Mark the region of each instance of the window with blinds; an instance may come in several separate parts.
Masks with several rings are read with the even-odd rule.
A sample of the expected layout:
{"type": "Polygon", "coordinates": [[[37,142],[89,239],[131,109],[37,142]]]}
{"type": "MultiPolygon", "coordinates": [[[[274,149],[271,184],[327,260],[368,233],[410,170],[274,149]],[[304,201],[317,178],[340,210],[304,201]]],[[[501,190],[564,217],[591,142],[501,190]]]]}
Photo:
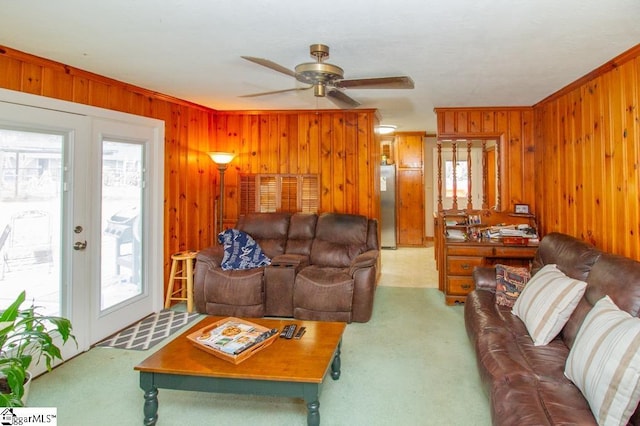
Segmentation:
{"type": "Polygon", "coordinates": [[[319,209],[319,176],[313,175],[255,174],[240,176],[240,214],[255,212],[300,212],[317,213],[319,209]]]}

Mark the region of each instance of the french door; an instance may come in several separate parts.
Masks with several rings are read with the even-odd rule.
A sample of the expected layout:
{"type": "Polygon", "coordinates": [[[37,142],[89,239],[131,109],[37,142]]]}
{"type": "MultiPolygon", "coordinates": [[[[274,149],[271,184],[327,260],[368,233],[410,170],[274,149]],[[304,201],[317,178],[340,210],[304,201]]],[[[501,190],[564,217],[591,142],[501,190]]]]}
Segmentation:
{"type": "Polygon", "coordinates": [[[6,306],[22,291],[26,291],[27,298],[44,313],[68,317],[72,322],[79,346],[68,344],[62,349],[65,358],[88,349],[91,345],[158,309],[162,302],[161,253],[152,246],[162,246],[154,234],[163,215],[154,213],[162,181],[153,165],[160,157],[157,153],[158,127],[7,102],[0,98],[0,286],[0,309],[6,306]]]}
{"type": "Polygon", "coordinates": [[[150,167],[147,152],[154,137],[153,128],[107,120],[93,120],[93,139],[96,144],[92,154],[93,164],[97,165],[95,172],[100,174],[97,184],[92,187],[89,198],[91,205],[96,206],[91,219],[92,229],[92,240],[96,241],[91,250],[91,258],[96,261],[92,268],[91,282],[100,284],[92,286],[93,317],[91,334],[95,342],[136,321],[154,310],[152,293],[162,294],[162,280],[155,282],[156,287],[152,288],[148,277],[147,258],[150,229],[148,225],[150,196],[148,196],[150,167]]]}

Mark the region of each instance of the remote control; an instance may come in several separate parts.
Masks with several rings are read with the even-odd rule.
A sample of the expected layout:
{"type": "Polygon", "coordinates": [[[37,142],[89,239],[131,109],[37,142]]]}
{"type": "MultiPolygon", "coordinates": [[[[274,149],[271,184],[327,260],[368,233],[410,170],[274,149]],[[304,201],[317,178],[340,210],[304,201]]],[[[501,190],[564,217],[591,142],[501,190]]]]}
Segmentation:
{"type": "Polygon", "coordinates": [[[302,326],[295,335],[294,338],[296,339],[300,339],[304,334],[306,330],[306,327],[302,326]]]}
{"type": "Polygon", "coordinates": [[[282,327],[282,331],[280,333],[280,337],[283,337],[287,335],[287,331],[289,330],[289,326],[288,325],[284,325],[286,326],[282,327]]]}
{"type": "Polygon", "coordinates": [[[288,324],[283,327],[282,326],[282,330],[280,333],[280,337],[286,338],[289,333],[289,330],[294,330],[290,332],[292,333],[294,332],[296,327],[295,324],[288,324]]]}
{"type": "Polygon", "coordinates": [[[290,327],[287,331],[285,337],[287,339],[291,339],[293,336],[297,327],[295,324],[290,324],[289,327],[290,327]]]}
{"type": "Polygon", "coordinates": [[[279,336],[281,338],[285,338],[287,334],[289,329],[290,329],[291,325],[287,325],[285,326],[284,326],[279,336]]]}

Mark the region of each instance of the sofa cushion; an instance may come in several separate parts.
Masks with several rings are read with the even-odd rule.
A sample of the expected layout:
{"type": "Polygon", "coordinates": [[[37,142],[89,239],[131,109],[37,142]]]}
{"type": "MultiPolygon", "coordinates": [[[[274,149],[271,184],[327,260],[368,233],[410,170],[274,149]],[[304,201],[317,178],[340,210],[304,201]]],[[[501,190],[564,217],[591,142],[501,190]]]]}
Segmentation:
{"type": "Polygon", "coordinates": [[[635,410],[640,400],[640,319],[633,317],[628,313],[619,309],[608,296],[604,296],[587,315],[579,330],[566,362],[565,373],[584,394],[598,423],[602,425],[625,425],[635,410]]]}
{"type": "Polygon", "coordinates": [[[348,275],[346,270],[342,268],[322,267],[315,265],[311,265],[300,271],[296,277],[294,289],[294,306],[313,311],[338,312],[350,312],[352,307],[354,284],[352,277],[348,275]]]}
{"type": "Polygon", "coordinates": [[[485,290],[475,290],[468,294],[467,298],[464,305],[465,325],[468,335],[472,343],[475,344],[478,337],[489,330],[505,330],[515,335],[520,334],[528,335],[525,325],[518,317],[512,314],[511,308],[499,305],[495,303],[495,296],[493,292],[485,290]]]}
{"type": "Polygon", "coordinates": [[[556,381],[554,377],[550,378],[542,376],[539,380],[532,380],[528,377],[521,378],[517,377],[502,381],[496,381],[490,390],[492,426],[539,426],[543,425],[586,426],[597,426],[592,414],[586,401],[578,389],[568,379],[563,382],[556,381]]]}
{"type": "Polygon", "coordinates": [[[240,216],[236,225],[236,229],[243,231],[252,236],[269,258],[272,258],[285,252],[291,213],[251,213],[240,216]]]}
{"type": "Polygon", "coordinates": [[[546,345],[557,336],[569,318],[585,291],[586,282],[565,276],[553,263],[545,266],[536,273],[527,284],[514,304],[512,312],[524,322],[531,337],[536,345],[546,345]]]}
{"type": "Polygon", "coordinates": [[[367,251],[367,244],[368,220],[365,216],[344,214],[326,213],[318,217],[316,229],[316,235],[312,245],[311,252],[310,263],[316,265],[338,267],[348,267],[353,259],[360,254],[367,251]]]}
{"type": "Polygon", "coordinates": [[[516,267],[499,264],[495,265],[496,284],[495,291],[496,303],[503,306],[512,307],[528,281],[530,277],[529,270],[525,267],[516,267]]]}
{"type": "Polygon", "coordinates": [[[263,278],[264,268],[258,268],[243,270],[235,270],[223,271],[217,268],[207,270],[205,280],[209,285],[204,286],[204,296],[205,300],[217,303],[229,305],[240,305],[244,306],[262,304],[264,296],[263,285],[263,278]]]}
{"type": "Polygon", "coordinates": [[[291,216],[286,249],[286,254],[296,254],[309,256],[315,232],[317,220],[317,215],[313,214],[297,213],[291,216]]]}
{"type": "Polygon", "coordinates": [[[559,270],[560,270],[569,277],[585,281],[590,272],[593,265],[599,259],[601,252],[594,247],[586,243],[571,236],[556,232],[547,235],[541,240],[532,264],[531,273],[533,277],[541,268],[548,264],[556,264],[559,270]]]}
{"type": "Polygon", "coordinates": [[[640,284],[640,262],[623,256],[606,253],[602,253],[599,259],[593,266],[587,280],[587,290],[562,331],[563,340],[571,348],[579,328],[587,314],[602,297],[608,295],[619,308],[637,317],[640,312],[640,284]]]}

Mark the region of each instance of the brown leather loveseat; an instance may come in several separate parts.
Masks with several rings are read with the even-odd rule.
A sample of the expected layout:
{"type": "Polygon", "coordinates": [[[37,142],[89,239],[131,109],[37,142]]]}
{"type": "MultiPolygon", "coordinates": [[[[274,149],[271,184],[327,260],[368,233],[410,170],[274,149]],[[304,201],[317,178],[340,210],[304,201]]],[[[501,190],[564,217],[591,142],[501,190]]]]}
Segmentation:
{"type": "MultiPolygon", "coordinates": [[[[583,320],[595,303],[607,294],[620,309],[637,318],[640,308],[640,262],[623,257],[605,253],[573,237],[558,233],[551,233],[542,239],[532,266],[532,276],[545,265],[554,264],[567,276],[587,283],[585,292],[560,334],[547,345],[535,347],[522,321],[511,313],[511,308],[497,305],[495,301],[496,277],[495,268],[481,267],[474,271],[475,289],[467,298],[464,309],[466,330],[476,353],[480,376],[490,400],[493,425],[593,425],[597,424],[587,401],[579,389],[564,375],[565,363],[583,320]]],[[[640,416],[637,406],[628,424],[640,425],[640,416]]]]}
{"type": "Polygon", "coordinates": [[[234,228],[251,235],[271,261],[270,265],[253,269],[223,270],[220,265],[223,258],[223,246],[216,245],[199,252],[196,259],[194,282],[194,302],[197,312],[213,315],[249,317],[275,316],[301,319],[352,322],[366,322],[371,318],[376,284],[379,249],[378,240],[377,221],[360,215],[329,213],[320,214],[288,213],[254,213],[241,216],[234,228]]]}

